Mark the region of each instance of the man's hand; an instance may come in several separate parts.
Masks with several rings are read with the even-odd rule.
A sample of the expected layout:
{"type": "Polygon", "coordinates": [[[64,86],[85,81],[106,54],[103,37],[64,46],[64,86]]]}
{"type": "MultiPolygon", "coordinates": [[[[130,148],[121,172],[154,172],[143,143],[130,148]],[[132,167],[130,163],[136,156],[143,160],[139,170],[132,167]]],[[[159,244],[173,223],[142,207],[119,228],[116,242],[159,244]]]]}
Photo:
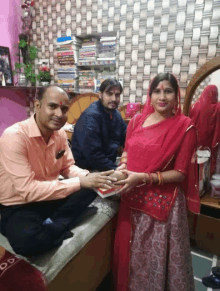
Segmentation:
{"type": "Polygon", "coordinates": [[[117,178],[112,177],[108,176],[110,175],[115,172],[113,171],[115,170],[108,170],[110,171],[98,172],[94,173],[90,173],[86,176],[78,178],[80,179],[80,182],[81,188],[92,188],[90,189],[97,188],[110,189],[114,187],[114,182],[118,181],[117,180],[117,178]]]}

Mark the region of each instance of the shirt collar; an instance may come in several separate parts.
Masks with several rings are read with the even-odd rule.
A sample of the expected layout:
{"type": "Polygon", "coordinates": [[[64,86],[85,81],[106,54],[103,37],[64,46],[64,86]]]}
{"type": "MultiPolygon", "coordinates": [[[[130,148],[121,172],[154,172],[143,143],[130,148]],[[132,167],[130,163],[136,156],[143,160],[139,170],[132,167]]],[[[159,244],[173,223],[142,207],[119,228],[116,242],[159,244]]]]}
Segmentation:
{"type": "MultiPolygon", "coordinates": [[[[36,122],[35,117],[36,114],[33,114],[29,119],[28,126],[29,132],[29,136],[30,138],[35,137],[41,137],[43,138],[39,128],[36,122]]],[[[50,138],[48,145],[48,146],[52,145],[55,141],[55,139],[58,133],[57,134],[57,130],[56,132],[55,130],[50,138]]]]}
{"type": "Polygon", "coordinates": [[[38,137],[42,136],[38,126],[35,120],[35,114],[33,114],[29,119],[28,126],[29,131],[29,135],[30,139],[32,137],[38,137]]]}

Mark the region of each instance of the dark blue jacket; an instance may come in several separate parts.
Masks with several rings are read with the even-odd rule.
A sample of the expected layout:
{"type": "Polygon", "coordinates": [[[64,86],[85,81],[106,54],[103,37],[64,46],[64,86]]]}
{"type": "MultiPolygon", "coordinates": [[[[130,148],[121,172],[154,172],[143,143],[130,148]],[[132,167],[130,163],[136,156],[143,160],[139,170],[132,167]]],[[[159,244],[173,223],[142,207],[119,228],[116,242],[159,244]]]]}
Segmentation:
{"type": "Polygon", "coordinates": [[[111,117],[105,110],[103,106],[99,100],[93,103],[82,113],[75,126],[72,141],[72,150],[76,165],[83,169],[103,171],[117,168],[115,163],[119,146],[124,146],[127,125],[122,118],[118,110],[114,110],[111,117]]]}

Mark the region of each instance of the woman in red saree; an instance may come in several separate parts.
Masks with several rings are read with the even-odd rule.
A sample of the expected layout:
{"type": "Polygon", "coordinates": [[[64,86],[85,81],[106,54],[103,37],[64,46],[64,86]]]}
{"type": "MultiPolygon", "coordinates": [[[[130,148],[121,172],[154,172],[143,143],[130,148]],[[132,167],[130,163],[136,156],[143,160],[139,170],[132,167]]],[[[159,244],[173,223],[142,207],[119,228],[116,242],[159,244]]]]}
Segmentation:
{"type": "Polygon", "coordinates": [[[219,137],[219,121],[218,92],[218,88],[214,85],[208,85],[203,91],[201,95],[197,101],[192,107],[189,115],[198,131],[198,147],[201,149],[209,148],[211,151],[211,167],[210,171],[212,175],[214,171],[216,163],[217,147],[219,140],[218,135],[219,137]]]}
{"type": "Polygon", "coordinates": [[[194,284],[191,260],[186,206],[195,213],[199,213],[200,209],[197,181],[197,175],[195,154],[196,148],[196,131],[189,118],[181,114],[178,83],[174,76],[168,73],[163,73],[156,76],[152,82],[149,91],[149,96],[142,114],[135,116],[128,125],[125,149],[121,159],[123,163],[118,169],[122,170],[128,176],[125,180],[116,183],[124,185],[120,191],[122,193],[116,234],[113,270],[114,274],[116,291],[189,291],[194,290],[194,284]]]}

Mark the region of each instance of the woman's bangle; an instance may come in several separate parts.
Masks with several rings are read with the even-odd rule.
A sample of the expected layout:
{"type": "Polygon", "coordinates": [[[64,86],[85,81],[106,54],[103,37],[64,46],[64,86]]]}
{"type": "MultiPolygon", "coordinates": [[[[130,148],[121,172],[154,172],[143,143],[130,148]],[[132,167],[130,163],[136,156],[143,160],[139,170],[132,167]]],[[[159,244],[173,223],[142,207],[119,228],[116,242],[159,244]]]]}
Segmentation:
{"type": "Polygon", "coordinates": [[[123,162],[121,162],[117,165],[120,166],[123,164],[127,165],[127,163],[123,162]]]}
{"type": "Polygon", "coordinates": [[[126,157],[122,157],[120,160],[120,162],[124,162],[122,161],[125,160],[127,161],[127,158],[126,157]]]}
{"type": "Polygon", "coordinates": [[[156,173],[158,177],[158,185],[163,185],[164,182],[161,172],[157,171],[156,173]]]}
{"type": "Polygon", "coordinates": [[[149,175],[149,183],[147,184],[152,185],[153,183],[153,177],[151,173],[150,172],[146,173],[149,175]]]}

